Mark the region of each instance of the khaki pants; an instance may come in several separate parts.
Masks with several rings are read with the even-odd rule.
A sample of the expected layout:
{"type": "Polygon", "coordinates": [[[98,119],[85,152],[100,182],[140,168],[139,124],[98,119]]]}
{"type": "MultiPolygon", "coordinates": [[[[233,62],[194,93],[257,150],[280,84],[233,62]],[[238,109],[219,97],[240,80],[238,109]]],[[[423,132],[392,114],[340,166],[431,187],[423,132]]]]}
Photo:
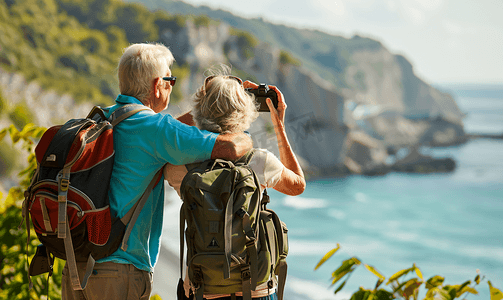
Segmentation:
{"type": "MultiPolygon", "coordinates": [[[[86,288],[80,291],[73,290],[70,280],[68,267],[66,264],[62,272],[62,300],[93,300],[97,299],[124,300],[148,300],[152,289],[153,278],[151,273],[138,269],[131,264],[124,264],[105,262],[105,263],[95,263],[93,274],[89,278],[86,288]]],[[[79,274],[80,281],[84,275],[86,267],[86,263],[77,263],[79,274]]]]}

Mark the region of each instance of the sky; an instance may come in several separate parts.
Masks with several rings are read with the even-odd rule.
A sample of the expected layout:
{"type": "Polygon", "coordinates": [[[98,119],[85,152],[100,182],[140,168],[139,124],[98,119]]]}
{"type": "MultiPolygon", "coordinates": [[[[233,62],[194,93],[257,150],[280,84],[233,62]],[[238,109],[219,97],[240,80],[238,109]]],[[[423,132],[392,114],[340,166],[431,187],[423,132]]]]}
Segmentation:
{"type": "Polygon", "coordinates": [[[350,38],[355,34],[379,40],[392,53],[404,55],[412,64],[417,75],[426,82],[433,84],[458,83],[503,83],[503,0],[346,0],[342,1],[332,0],[257,0],[246,2],[231,0],[182,0],[193,5],[204,5],[217,9],[222,9],[246,18],[263,17],[266,21],[301,28],[317,29],[332,34],[350,38]]]}

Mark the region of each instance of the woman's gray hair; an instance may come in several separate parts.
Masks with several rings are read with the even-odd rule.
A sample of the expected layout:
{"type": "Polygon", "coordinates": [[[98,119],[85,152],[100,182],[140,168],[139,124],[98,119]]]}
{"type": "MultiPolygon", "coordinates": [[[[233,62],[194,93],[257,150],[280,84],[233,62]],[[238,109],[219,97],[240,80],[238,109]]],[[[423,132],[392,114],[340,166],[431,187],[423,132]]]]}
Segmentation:
{"type": "Polygon", "coordinates": [[[166,76],[167,72],[174,61],[174,58],[170,50],[165,46],[159,43],[151,44],[144,43],[140,44],[133,44],[126,48],[120,60],[118,68],[118,74],[120,93],[126,95],[134,97],[143,102],[147,99],[151,90],[152,80],[158,77],[166,76]]]}
{"type": "Polygon", "coordinates": [[[253,95],[245,91],[238,81],[225,75],[217,75],[209,81],[206,87],[203,85],[195,95],[194,100],[195,104],[191,113],[198,128],[218,133],[234,133],[241,132],[249,128],[251,124],[258,116],[257,106],[253,95]]]}

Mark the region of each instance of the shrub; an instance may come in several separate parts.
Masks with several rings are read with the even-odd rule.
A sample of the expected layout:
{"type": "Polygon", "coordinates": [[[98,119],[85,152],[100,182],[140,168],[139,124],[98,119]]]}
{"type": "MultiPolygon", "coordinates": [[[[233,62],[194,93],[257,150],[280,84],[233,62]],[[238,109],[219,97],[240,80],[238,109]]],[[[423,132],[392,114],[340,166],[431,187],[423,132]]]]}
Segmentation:
{"type": "Polygon", "coordinates": [[[16,127],[17,128],[21,128],[26,127],[24,126],[31,122],[30,121],[34,119],[34,117],[30,110],[27,106],[26,104],[17,104],[9,113],[9,117],[10,119],[16,127]]]}
{"type": "Polygon", "coordinates": [[[281,65],[282,64],[288,64],[296,66],[301,66],[301,64],[300,60],[297,59],[292,56],[289,52],[282,50],[280,52],[280,57],[279,57],[281,65]]]}
{"type": "MultiPolygon", "coordinates": [[[[40,138],[46,129],[30,124],[25,125],[22,131],[18,131],[14,125],[4,129],[0,130],[0,142],[9,134],[13,144],[21,143],[23,151],[29,153],[27,164],[26,168],[19,173],[20,185],[10,189],[6,198],[0,191],[0,234],[2,241],[0,248],[0,299],[46,299],[46,294],[51,299],[61,299],[61,276],[53,276],[52,280],[42,275],[32,277],[33,288],[29,290],[28,273],[28,258],[33,256],[39,243],[33,228],[31,228],[29,238],[26,230],[23,226],[22,203],[24,199],[23,192],[29,184],[31,176],[36,167],[36,161],[33,151],[34,141],[40,138]]],[[[54,266],[54,272],[60,275],[63,267],[63,262],[56,258],[54,266]]]]}
{"type": "MultiPolygon", "coordinates": [[[[461,284],[453,285],[444,285],[444,277],[437,275],[432,277],[425,281],[419,268],[414,263],[411,268],[398,271],[388,279],[385,285],[389,288],[381,288],[381,285],[386,281],[386,277],[381,274],[373,267],[363,263],[356,257],[352,257],[343,261],[341,265],[331,274],[332,285],[342,281],[342,282],[336,289],[334,293],[335,294],[342,290],[349,278],[356,268],[362,265],[378,278],[377,282],[374,288],[366,289],[362,287],[357,291],[353,293],[350,300],[390,300],[394,299],[417,300],[421,286],[426,290],[426,296],[423,300],[452,300],[458,298],[462,299],[467,294],[479,294],[475,288],[485,278],[478,273],[473,281],[468,280],[461,284]],[[416,275],[407,278],[411,273],[416,275]]],[[[491,281],[488,281],[491,296],[491,300],[499,300],[503,299],[503,293],[497,288],[492,285],[491,281]]],[[[328,252],[320,261],[315,268],[315,271],[340,249],[339,243],[337,247],[328,252]]]]}

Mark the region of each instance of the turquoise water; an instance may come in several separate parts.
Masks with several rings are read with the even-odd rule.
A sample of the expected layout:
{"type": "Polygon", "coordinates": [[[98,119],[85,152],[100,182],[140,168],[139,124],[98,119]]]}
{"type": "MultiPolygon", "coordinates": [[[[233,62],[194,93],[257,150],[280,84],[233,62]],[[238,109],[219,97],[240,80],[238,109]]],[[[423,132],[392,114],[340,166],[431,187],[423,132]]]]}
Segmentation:
{"type": "MultiPolygon", "coordinates": [[[[290,253],[288,257],[289,273],[287,284],[287,299],[329,299],[346,298],[361,286],[372,288],[378,279],[363,267],[356,270],[338,297],[333,296],[334,287],[330,287],[330,274],[340,265],[341,261],[353,256],[374,267],[387,277],[416,263],[426,279],[437,274],[446,277],[446,284],[460,284],[467,280],[473,280],[478,270],[497,287],[503,288],[503,140],[475,139],[462,146],[437,149],[425,149],[429,154],[440,157],[453,157],[458,164],[454,173],[429,175],[405,174],[392,173],[381,177],[352,176],[341,179],[326,179],[309,182],[306,191],[299,197],[289,197],[271,190],[271,208],[276,210],[289,229],[290,253]],[[342,249],[318,270],[313,270],[319,259],[339,242],[342,249]]],[[[461,110],[466,113],[465,130],[470,133],[503,134],[503,87],[450,87],[461,110]]],[[[490,299],[488,286],[485,280],[478,288],[480,295],[466,297],[470,299],[490,299]]]]}

